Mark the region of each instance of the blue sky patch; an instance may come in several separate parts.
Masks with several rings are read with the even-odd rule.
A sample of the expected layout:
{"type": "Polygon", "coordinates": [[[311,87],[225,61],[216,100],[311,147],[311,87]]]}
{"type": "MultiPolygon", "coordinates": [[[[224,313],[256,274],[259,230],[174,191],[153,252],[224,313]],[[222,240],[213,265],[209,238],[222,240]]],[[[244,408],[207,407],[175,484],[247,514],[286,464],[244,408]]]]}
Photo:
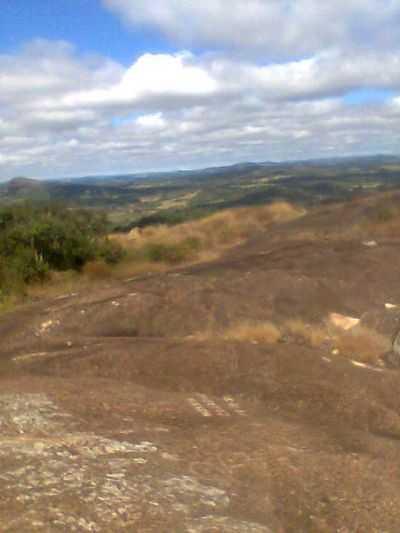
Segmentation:
{"type": "Polygon", "coordinates": [[[394,97],[396,94],[395,92],[390,90],[384,89],[363,88],[351,91],[345,95],[343,99],[347,104],[354,105],[377,104],[384,103],[394,97]]]}

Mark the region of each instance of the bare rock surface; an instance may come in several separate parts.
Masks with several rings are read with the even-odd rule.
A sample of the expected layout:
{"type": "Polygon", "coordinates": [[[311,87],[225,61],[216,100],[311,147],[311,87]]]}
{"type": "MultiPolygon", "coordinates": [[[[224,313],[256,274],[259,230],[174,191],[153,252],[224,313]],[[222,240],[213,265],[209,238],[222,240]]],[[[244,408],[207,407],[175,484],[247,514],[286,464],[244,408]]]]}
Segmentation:
{"type": "Polygon", "coordinates": [[[341,238],[338,231],[358,218],[363,205],[328,206],[297,221],[259,235],[215,261],[122,282],[114,280],[93,289],[36,302],[0,319],[0,531],[20,533],[42,532],[235,533],[398,533],[400,529],[400,375],[397,369],[354,361],[325,346],[317,347],[289,338],[275,344],[256,342],[251,338],[236,341],[223,339],[216,332],[243,322],[282,321],[301,318],[306,324],[320,324],[332,314],[359,318],[361,326],[373,328],[389,339],[398,332],[400,309],[384,305],[388,302],[400,302],[400,246],[396,238],[377,238],[378,246],[363,245],[373,237],[341,238]]]}
{"type": "MultiPolygon", "coordinates": [[[[242,521],[223,515],[229,511],[231,499],[237,497],[227,483],[208,481],[195,470],[183,471],[178,466],[184,458],[167,452],[168,444],[160,439],[160,435],[170,432],[168,428],[155,429],[152,441],[137,439],[136,431],[116,430],[113,439],[92,432],[82,433],[76,420],[69,414],[63,411],[43,393],[16,393],[0,395],[0,417],[2,433],[0,444],[1,483],[2,487],[1,504],[2,528],[6,531],[102,531],[137,530],[147,518],[154,528],[170,523],[182,531],[204,531],[217,527],[222,531],[269,532],[268,528],[261,524],[242,521]]],[[[215,409],[215,416],[221,416],[216,403],[203,395],[202,400],[215,409]]],[[[202,410],[194,408],[194,412],[204,417],[202,410]]],[[[228,405],[238,404],[230,397],[228,405]]]]}

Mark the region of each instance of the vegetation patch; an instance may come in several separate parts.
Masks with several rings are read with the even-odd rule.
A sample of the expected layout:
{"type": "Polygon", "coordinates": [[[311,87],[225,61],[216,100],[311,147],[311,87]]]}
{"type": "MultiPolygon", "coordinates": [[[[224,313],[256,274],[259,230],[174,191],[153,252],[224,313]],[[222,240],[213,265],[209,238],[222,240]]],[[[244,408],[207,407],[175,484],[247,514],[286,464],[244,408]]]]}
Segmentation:
{"type": "Polygon", "coordinates": [[[334,343],[340,354],[364,363],[376,364],[384,353],[391,349],[391,344],[389,339],[376,331],[375,330],[359,325],[351,330],[336,335],[334,339],[334,343]]]}
{"type": "Polygon", "coordinates": [[[391,344],[388,338],[374,330],[364,326],[358,325],[350,330],[346,331],[333,327],[329,322],[319,325],[305,323],[301,318],[286,321],[280,324],[276,324],[270,321],[243,321],[235,323],[224,330],[209,330],[197,333],[190,337],[196,340],[203,341],[211,339],[220,339],[247,342],[256,342],[262,344],[273,344],[280,342],[299,343],[316,349],[324,348],[344,357],[365,363],[378,364],[383,354],[391,349],[391,344]]]}
{"type": "Polygon", "coordinates": [[[329,333],[324,327],[313,324],[308,324],[300,319],[293,319],[285,322],[282,327],[286,334],[300,340],[310,346],[316,348],[321,346],[329,340],[329,333]]]}
{"type": "Polygon", "coordinates": [[[104,214],[94,210],[72,209],[53,204],[20,204],[0,209],[0,300],[4,303],[17,295],[49,296],[67,290],[75,290],[85,281],[95,281],[134,276],[147,272],[158,272],[179,264],[186,264],[215,258],[224,250],[241,242],[257,231],[264,230],[274,223],[286,222],[302,216],[305,211],[284,201],[255,208],[241,208],[222,211],[201,219],[172,226],[161,224],[133,230],[128,234],[108,235],[108,223],[104,214]]]}
{"type": "Polygon", "coordinates": [[[269,344],[275,344],[282,338],[282,331],[273,323],[268,321],[259,323],[253,322],[245,322],[237,324],[229,328],[222,333],[222,337],[227,340],[248,341],[269,344]]]}
{"type": "Polygon", "coordinates": [[[46,281],[52,271],[82,271],[88,262],[98,259],[107,264],[115,264],[122,259],[124,252],[119,244],[107,238],[107,223],[103,215],[85,210],[72,210],[56,205],[36,205],[22,204],[0,209],[0,301],[10,298],[12,294],[22,294],[28,284],[46,281]]]}
{"type": "Polygon", "coordinates": [[[277,203],[255,208],[240,208],[222,211],[201,219],[172,226],[161,224],[146,227],[142,229],[136,228],[126,235],[122,234],[113,235],[113,239],[121,244],[126,250],[132,261],[143,260],[160,263],[176,264],[188,261],[203,259],[213,253],[217,255],[219,251],[243,241],[256,231],[264,230],[274,223],[286,222],[304,215],[305,210],[284,202],[277,203]]]}
{"type": "Polygon", "coordinates": [[[170,264],[177,264],[193,258],[199,250],[201,246],[200,240],[194,237],[188,237],[180,241],[174,242],[162,242],[152,241],[145,244],[142,250],[145,259],[151,262],[164,262],[170,264]]]}

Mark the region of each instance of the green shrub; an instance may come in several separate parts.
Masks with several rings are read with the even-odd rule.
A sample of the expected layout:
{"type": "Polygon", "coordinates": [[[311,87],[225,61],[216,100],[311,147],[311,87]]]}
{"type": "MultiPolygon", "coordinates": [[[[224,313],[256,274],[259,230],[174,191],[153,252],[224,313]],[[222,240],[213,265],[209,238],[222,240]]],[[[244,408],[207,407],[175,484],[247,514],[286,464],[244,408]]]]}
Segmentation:
{"type": "Polygon", "coordinates": [[[106,238],[107,224],[103,214],[89,211],[68,209],[59,205],[40,205],[20,204],[15,206],[0,208],[0,296],[12,292],[24,284],[44,280],[50,271],[81,270],[87,262],[98,259],[110,264],[116,263],[123,257],[123,251],[120,245],[111,241],[106,238]]]}
{"type": "Polygon", "coordinates": [[[377,222],[382,223],[388,222],[395,218],[399,213],[398,209],[395,206],[391,205],[384,205],[386,206],[381,206],[377,209],[375,217],[377,222]]]}
{"type": "Polygon", "coordinates": [[[9,279],[14,275],[18,279],[25,283],[36,281],[42,281],[47,275],[49,271],[49,265],[35,250],[25,247],[16,248],[15,254],[11,257],[10,256],[6,271],[9,279]]]}
{"type": "Polygon", "coordinates": [[[110,264],[116,264],[119,262],[125,257],[126,253],[125,251],[119,243],[106,238],[98,244],[98,257],[102,259],[105,263],[110,264]]]}

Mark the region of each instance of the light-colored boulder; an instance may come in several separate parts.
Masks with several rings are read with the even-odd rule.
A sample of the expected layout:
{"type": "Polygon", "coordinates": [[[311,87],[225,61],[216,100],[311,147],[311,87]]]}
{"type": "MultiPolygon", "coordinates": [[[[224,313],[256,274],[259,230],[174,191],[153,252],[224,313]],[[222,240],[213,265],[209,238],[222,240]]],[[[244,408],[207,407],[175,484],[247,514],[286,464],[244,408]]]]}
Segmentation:
{"type": "Polygon", "coordinates": [[[330,313],[329,318],[330,322],[336,327],[340,328],[347,331],[353,328],[359,324],[361,319],[343,315],[338,313],[330,313]]]}

